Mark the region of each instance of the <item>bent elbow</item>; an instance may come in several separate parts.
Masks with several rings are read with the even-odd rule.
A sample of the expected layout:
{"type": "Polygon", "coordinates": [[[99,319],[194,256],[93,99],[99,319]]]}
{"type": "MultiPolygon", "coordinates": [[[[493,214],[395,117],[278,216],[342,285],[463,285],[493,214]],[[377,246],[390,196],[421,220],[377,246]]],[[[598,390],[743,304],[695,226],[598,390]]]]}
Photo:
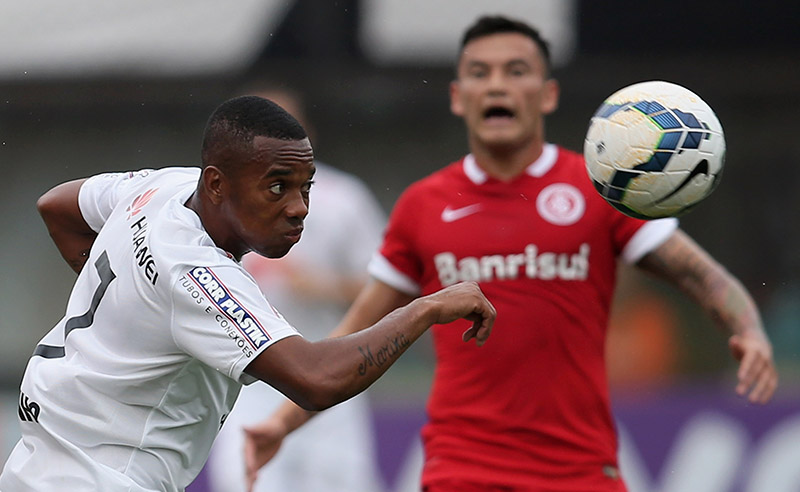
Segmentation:
{"type": "Polygon", "coordinates": [[[56,206],[57,200],[52,190],[50,190],[39,197],[36,203],[37,210],[41,217],[46,218],[53,213],[56,206]]]}
{"type": "Polygon", "coordinates": [[[337,403],[332,403],[328,400],[314,399],[305,399],[301,398],[299,399],[292,399],[296,404],[305,410],[310,411],[317,412],[325,410],[335,405],[337,403]]]}
{"type": "Polygon", "coordinates": [[[289,397],[298,405],[305,410],[312,411],[321,411],[329,408],[346,400],[355,395],[355,393],[347,391],[341,380],[318,380],[309,383],[289,397]]]}

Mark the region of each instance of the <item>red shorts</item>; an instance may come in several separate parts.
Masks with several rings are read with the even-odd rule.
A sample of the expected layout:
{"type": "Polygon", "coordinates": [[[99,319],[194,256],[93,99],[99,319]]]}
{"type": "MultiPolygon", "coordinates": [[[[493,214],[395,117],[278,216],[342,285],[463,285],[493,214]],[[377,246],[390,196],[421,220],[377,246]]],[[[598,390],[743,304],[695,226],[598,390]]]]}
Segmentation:
{"type": "Polygon", "coordinates": [[[436,482],[427,485],[422,488],[422,492],[524,492],[524,490],[513,487],[472,482],[461,480],[445,480],[436,482]]]}
{"type": "MultiPolygon", "coordinates": [[[[543,489],[533,489],[522,486],[512,486],[482,483],[463,480],[454,479],[452,480],[441,480],[426,485],[422,487],[422,492],[543,492],[543,489]]],[[[626,492],[625,484],[621,480],[616,482],[620,492],[626,492]]],[[[605,488],[601,490],[609,490],[605,488]]]]}

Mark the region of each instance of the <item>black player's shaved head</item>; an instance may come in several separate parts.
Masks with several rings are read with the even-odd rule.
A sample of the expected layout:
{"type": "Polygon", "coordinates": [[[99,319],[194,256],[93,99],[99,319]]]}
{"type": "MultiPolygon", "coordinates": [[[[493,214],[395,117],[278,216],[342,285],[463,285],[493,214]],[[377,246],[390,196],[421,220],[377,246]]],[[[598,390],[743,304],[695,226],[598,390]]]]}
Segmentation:
{"type": "Polygon", "coordinates": [[[251,150],[254,137],[261,136],[283,140],[301,140],[307,138],[307,133],[299,122],[285,110],[270,100],[255,96],[241,96],[228,100],[217,107],[208,120],[204,134],[201,157],[203,167],[213,165],[224,171],[234,172],[247,162],[243,157],[248,155],[251,150]]]}

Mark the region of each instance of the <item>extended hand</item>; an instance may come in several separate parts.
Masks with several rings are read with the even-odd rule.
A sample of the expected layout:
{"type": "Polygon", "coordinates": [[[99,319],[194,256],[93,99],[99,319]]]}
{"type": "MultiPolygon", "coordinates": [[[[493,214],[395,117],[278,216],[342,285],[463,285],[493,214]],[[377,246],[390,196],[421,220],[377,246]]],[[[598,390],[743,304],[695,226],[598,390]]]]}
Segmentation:
{"type": "Polygon", "coordinates": [[[244,428],[245,436],[245,471],[247,491],[251,492],[259,470],[273,458],[278,451],[287,432],[284,425],[281,424],[278,419],[271,418],[258,423],[252,427],[248,427],[244,428]]]}
{"type": "Polygon", "coordinates": [[[463,318],[473,322],[472,327],[465,331],[462,338],[465,342],[475,337],[478,346],[483,345],[489,336],[497,314],[495,308],[486,298],[476,282],[464,282],[448,287],[426,297],[427,299],[440,303],[438,317],[434,323],[445,324],[463,318]]]}
{"type": "Polygon", "coordinates": [[[775,392],[778,382],[778,377],[773,358],[771,345],[762,334],[755,332],[745,332],[747,333],[734,335],[729,338],[729,346],[734,358],[741,362],[737,373],[738,383],[735,391],[741,396],[748,395],[748,400],[754,403],[765,403],[769,401],[775,392]]]}

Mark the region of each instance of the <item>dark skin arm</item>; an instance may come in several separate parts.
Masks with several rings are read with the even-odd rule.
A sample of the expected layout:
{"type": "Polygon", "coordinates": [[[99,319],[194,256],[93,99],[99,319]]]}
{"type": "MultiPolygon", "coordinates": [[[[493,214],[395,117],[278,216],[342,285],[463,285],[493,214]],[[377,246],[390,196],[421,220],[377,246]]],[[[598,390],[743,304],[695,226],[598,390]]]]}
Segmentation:
{"type": "Polygon", "coordinates": [[[773,358],[772,347],[764,330],[761,319],[754,301],[742,284],[687,235],[678,229],[663,245],[641,259],[637,265],[644,270],[678,287],[702,307],[721,330],[729,336],[729,347],[734,358],[739,361],[737,393],[756,403],[767,403],[777,389],[778,377],[773,358]]]}
{"type": "Polygon", "coordinates": [[[322,410],[352,397],[364,390],[382,375],[418,337],[434,324],[444,324],[463,318],[473,321],[473,326],[462,335],[465,342],[474,337],[478,345],[482,345],[489,336],[496,313],[493,307],[483,295],[476,283],[463,283],[449,287],[438,292],[415,300],[408,305],[395,310],[368,328],[344,336],[311,342],[301,337],[290,337],[280,341],[260,355],[247,367],[246,372],[269,383],[306,410],[322,410]]]}
{"type": "MultiPolygon", "coordinates": [[[[270,416],[253,426],[244,429],[246,434],[245,445],[245,455],[247,490],[251,490],[261,468],[276,455],[286,435],[303,425],[318,412],[303,410],[289,399],[270,416]]],[[[374,324],[387,314],[410,303],[415,297],[403,293],[378,280],[371,280],[361,291],[340,323],[328,337],[335,338],[357,333],[374,324]]]]}
{"type": "Polygon", "coordinates": [[[97,235],[84,220],[78,205],[78,192],[85,179],[80,179],[61,184],[53,188],[40,197],[37,203],[37,208],[53,241],[64,259],[76,273],[80,272],[88,257],[92,245],[97,235]]]}

